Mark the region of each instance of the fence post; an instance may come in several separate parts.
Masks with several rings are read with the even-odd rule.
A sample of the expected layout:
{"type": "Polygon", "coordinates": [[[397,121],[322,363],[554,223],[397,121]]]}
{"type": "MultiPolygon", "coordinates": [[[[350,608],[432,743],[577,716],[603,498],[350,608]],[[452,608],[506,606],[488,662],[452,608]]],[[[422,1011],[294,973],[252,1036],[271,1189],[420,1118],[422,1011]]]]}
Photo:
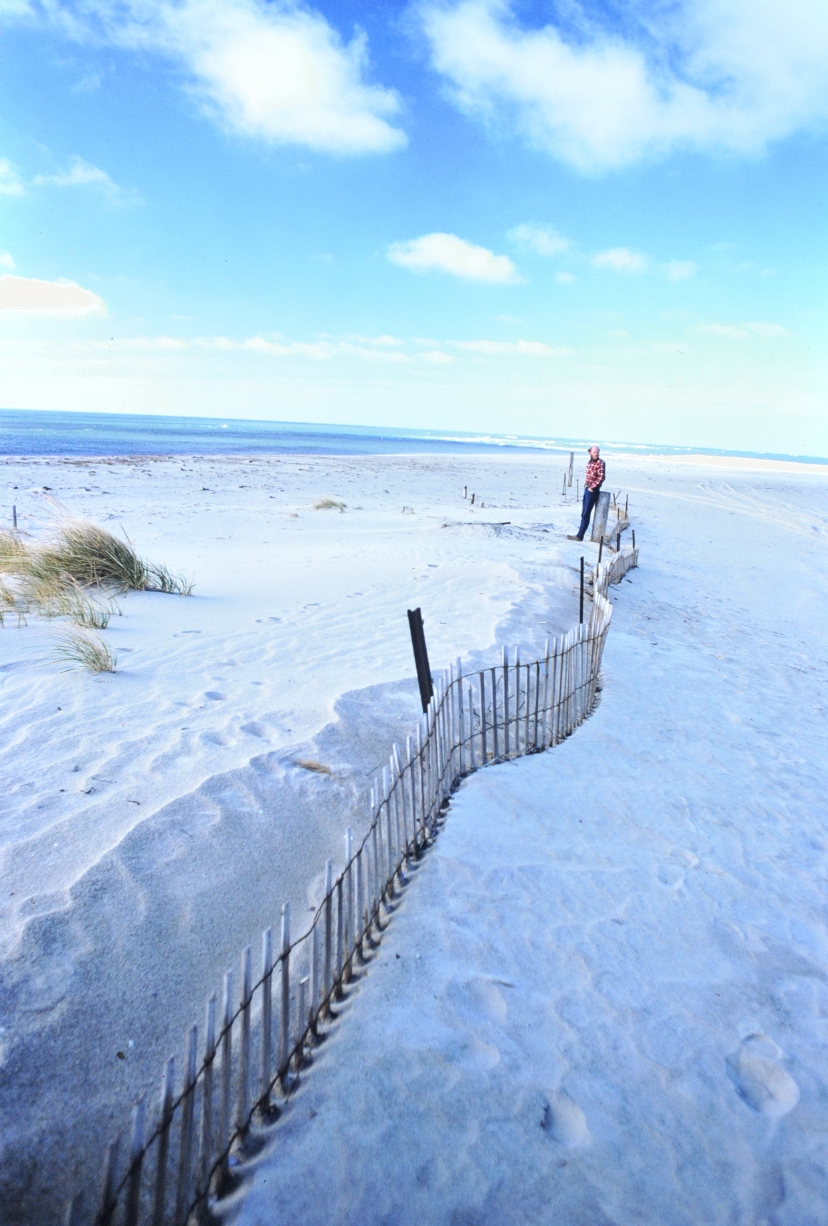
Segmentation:
{"type": "Polygon", "coordinates": [[[167,1161],[168,1157],[173,1097],[175,1058],[170,1056],[166,1064],[162,1082],[161,1101],[161,1113],[159,1129],[158,1154],[154,1195],[153,1226],[164,1226],[166,1197],[167,1161]]]}
{"type": "Polygon", "coordinates": [[[201,1153],[199,1187],[199,1194],[205,1198],[209,1191],[213,1150],[213,1096],[214,1066],[216,1047],[216,994],[212,993],[207,1002],[205,1024],[205,1039],[201,1129],[201,1153]]]}
{"type": "Polygon", "coordinates": [[[428,709],[428,705],[433,695],[433,686],[425,639],[421,609],[407,610],[408,618],[422,707],[424,712],[428,709]]]}
{"type": "Polygon", "coordinates": [[[120,1136],[107,1146],[100,1208],[96,1221],[96,1225],[107,1226],[112,1222],[116,1206],[115,1196],[117,1185],[117,1173],[120,1145],[120,1136]]]}
{"type": "Polygon", "coordinates": [[[284,1093],[287,1089],[289,1063],[291,1054],[290,1033],[290,983],[289,979],[290,963],[290,905],[287,901],[281,908],[281,931],[280,976],[281,982],[280,1005],[279,1075],[284,1093]]]}
{"type": "Polygon", "coordinates": [[[176,1195],[175,1226],[184,1226],[189,1208],[194,1112],[194,1100],[197,1065],[197,1026],[193,1025],[189,1032],[185,1078],[183,1090],[178,1179],[176,1195]]]}
{"type": "Polygon", "coordinates": [[[270,1104],[272,1026],[272,973],[273,967],[272,944],[272,929],[269,925],[263,933],[262,948],[262,1025],[260,1109],[266,1113],[270,1104]]]}
{"type": "Polygon", "coordinates": [[[504,691],[503,701],[504,709],[504,755],[507,760],[510,758],[509,705],[509,680],[508,649],[504,645],[503,652],[503,669],[504,691]]]}
{"type": "Polygon", "coordinates": [[[221,1160],[219,1184],[223,1184],[227,1180],[229,1170],[228,1157],[232,1088],[232,1024],[233,1014],[232,991],[233,981],[232,970],[225,973],[223,1001],[222,1050],[222,1059],[221,1074],[222,1080],[218,1148],[218,1152],[222,1155],[221,1160]]]}
{"type": "Polygon", "coordinates": [[[352,867],[352,831],[350,825],[345,831],[346,854],[345,859],[346,893],[345,927],[344,936],[345,964],[346,982],[351,980],[351,949],[354,938],[355,926],[353,921],[354,911],[352,867]]]}
{"type": "Polygon", "coordinates": [[[140,1201],[141,1176],[144,1153],[145,1107],[145,1097],[142,1093],[134,1108],[131,1139],[129,1176],[127,1187],[124,1226],[137,1226],[140,1201]]]}
{"type": "Polygon", "coordinates": [[[325,866],[325,896],[324,901],[325,931],[323,981],[321,999],[326,1015],[331,1016],[330,1000],[332,980],[332,862],[327,860],[325,866]]]}
{"type": "Polygon", "coordinates": [[[239,1075],[236,1128],[240,1134],[246,1129],[249,1101],[249,1076],[251,1025],[250,1010],[252,991],[252,949],[249,945],[244,948],[242,956],[242,996],[240,1004],[241,1010],[241,1033],[239,1055],[239,1075]]]}
{"type": "Polygon", "coordinates": [[[486,714],[485,677],[485,673],[482,669],[479,674],[480,697],[481,707],[481,766],[485,766],[487,762],[486,714]]]}
{"type": "Polygon", "coordinates": [[[315,921],[312,928],[311,935],[310,964],[310,997],[308,1021],[312,1034],[317,1037],[318,1011],[318,1001],[317,990],[319,982],[319,949],[318,922],[315,921]]]}

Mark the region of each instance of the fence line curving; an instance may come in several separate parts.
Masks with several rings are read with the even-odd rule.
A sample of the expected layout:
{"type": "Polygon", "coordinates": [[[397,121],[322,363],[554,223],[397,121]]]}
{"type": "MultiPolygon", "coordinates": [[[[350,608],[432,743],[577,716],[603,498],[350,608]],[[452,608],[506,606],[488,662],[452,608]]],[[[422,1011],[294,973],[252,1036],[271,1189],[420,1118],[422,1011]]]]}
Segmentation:
{"type": "MultiPolygon", "coordinates": [[[[414,735],[394,750],[371,792],[371,822],[357,846],[346,831],[346,865],[334,879],[331,860],[326,862],[324,896],[307,930],[292,940],[289,904],[282,906],[277,953],[271,927],[263,932],[260,971],[254,974],[252,946],[242,952],[238,993],[231,970],[225,974],[220,1003],[215,992],[207,1002],[200,1059],[197,1025],[190,1027],[180,1076],[173,1056],[163,1066],[159,1104],[150,1116],[145,1095],[134,1105],[131,1129],[108,1146],[94,1226],[178,1226],[215,1221],[222,1200],[235,1188],[244,1160],[260,1150],[298,1078],[298,1072],[354,972],[378,942],[391,901],[405,883],[407,870],[434,838],[451,795],[460,780],[481,767],[547,749],[569,736],[594,708],[604,645],[613,613],[607,589],[638,564],[638,548],[617,552],[593,571],[591,618],[548,644],[543,657],[525,663],[504,648],[502,663],[463,675],[459,661],[436,679],[434,695],[414,735]]],[[[83,1191],[67,1205],[66,1226],[89,1222],[83,1191]]]]}

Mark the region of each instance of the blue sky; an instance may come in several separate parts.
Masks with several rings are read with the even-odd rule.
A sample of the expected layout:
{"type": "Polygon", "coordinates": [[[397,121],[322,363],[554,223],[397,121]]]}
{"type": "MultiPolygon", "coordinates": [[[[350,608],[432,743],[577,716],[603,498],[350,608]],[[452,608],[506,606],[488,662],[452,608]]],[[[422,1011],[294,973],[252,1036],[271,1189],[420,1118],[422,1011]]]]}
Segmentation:
{"type": "Polygon", "coordinates": [[[825,341],[828,25],[822,0],[620,0],[616,3],[514,3],[492,0],[370,6],[343,1],[310,6],[244,0],[0,0],[4,68],[0,117],[0,405],[18,407],[194,414],[558,435],[828,455],[825,341]]]}

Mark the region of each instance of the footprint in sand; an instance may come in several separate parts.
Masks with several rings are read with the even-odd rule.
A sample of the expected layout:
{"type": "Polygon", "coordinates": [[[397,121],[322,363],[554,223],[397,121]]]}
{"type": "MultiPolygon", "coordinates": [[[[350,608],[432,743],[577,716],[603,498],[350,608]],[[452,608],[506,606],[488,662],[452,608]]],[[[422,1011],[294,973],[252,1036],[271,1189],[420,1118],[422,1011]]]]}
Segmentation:
{"type": "Polygon", "coordinates": [[[745,1038],[737,1051],[726,1059],[727,1073],[743,1101],[753,1110],[771,1117],[780,1117],[788,1113],[798,1102],[800,1093],[798,1085],[781,1064],[782,1051],[772,1040],[763,1034],[757,1033],[745,1038]]]}
{"type": "Polygon", "coordinates": [[[550,1094],[544,1101],[544,1108],[541,1126],[557,1142],[568,1148],[573,1148],[588,1145],[591,1139],[584,1114],[580,1107],[564,1092],[550,1094]]]}

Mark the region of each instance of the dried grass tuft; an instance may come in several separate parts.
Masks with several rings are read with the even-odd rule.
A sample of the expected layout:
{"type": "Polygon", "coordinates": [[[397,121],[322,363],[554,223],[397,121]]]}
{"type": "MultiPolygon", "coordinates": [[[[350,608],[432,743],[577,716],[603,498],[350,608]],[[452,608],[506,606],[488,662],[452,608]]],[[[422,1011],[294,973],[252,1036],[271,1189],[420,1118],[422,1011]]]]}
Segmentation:
{"type": "Polygon", "coordinates": [[[313,759],[297,759],[295,764],[306,770],[322,774],[333,775],[331,768],[313,759]]]}
{"type": "Polygon", "coordinates": [[[338,509],[340,513],[344,511],[346,504],[338,500],[330,498],[318,499],[314,504],[314,509],[318,510],[327,509],[338,509]]]}
{"type": "Polygon", "coordinates": [[[114,673],[117,667],[117,657],[100,637],[87,630],[71,630],[64,633],[55,643],[55,655],[60,660],[65,660],[72,664],[77,664],[96,674],[105,672],[114,673]]]}

